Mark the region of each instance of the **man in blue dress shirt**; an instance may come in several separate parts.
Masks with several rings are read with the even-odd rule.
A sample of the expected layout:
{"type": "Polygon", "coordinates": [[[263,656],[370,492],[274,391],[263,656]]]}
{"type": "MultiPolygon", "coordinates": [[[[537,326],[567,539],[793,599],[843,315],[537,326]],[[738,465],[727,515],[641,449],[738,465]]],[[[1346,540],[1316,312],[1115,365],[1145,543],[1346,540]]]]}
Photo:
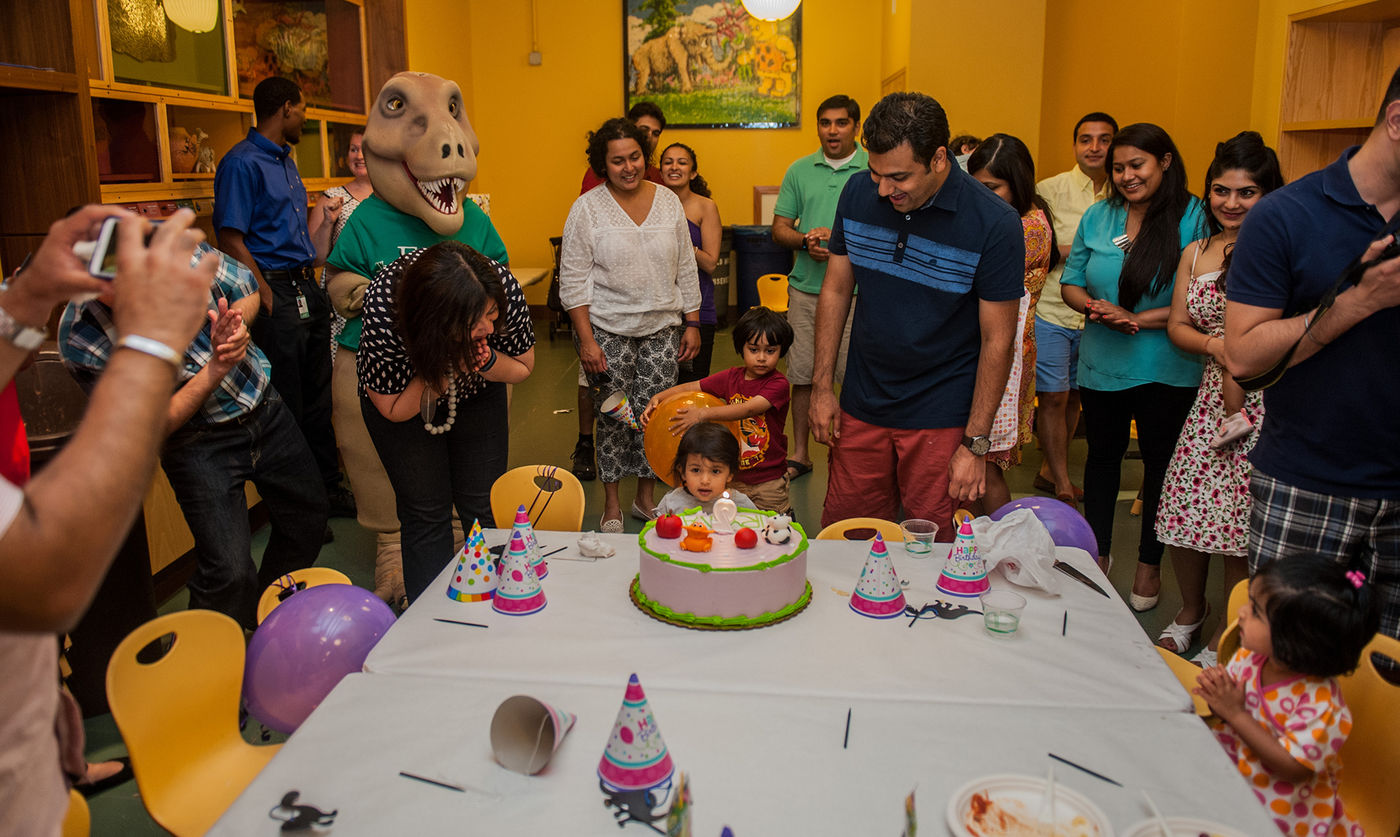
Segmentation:
{"type": "MultiPolygon", "coordinates": [[[[355,516],[353,497],[343,486],[331,418],[330,304],[327,295],[315,279],[313,268],[320,264],[317,244],[308,231],[307,214],[308,198],[290,148],[299,142],[306,119],[306,103],[299,88],[286,78],[270,77],[257,84],[253,97],[257,126],[222,158],[216,172],[214,222],[220,249],[252,268],[262,304],[250,327],[253,340],[271,362],[273,384],[290,409],[312,451],[327,491],[332,516],[355,516]]],[[[317,235],[328,237],[318,250],[325,253],[332,224],[322,225],[317,235]]]]}

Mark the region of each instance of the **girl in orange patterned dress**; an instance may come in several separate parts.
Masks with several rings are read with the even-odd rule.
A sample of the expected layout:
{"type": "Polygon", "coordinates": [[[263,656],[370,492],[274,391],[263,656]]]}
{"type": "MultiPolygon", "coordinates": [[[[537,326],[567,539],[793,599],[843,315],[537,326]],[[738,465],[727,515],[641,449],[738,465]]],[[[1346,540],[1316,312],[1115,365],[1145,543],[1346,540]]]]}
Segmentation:
{"type": "Polygon", "coordinates": [[[1034,400],[1036,349],[1034,325],[1034,312],[1048,273],[1059,259],[1048,205],[1035,192],[1034,164],[1027,147],[1015,136],[999,133],[986,138],[973,152],[967,161],[967,171],[1018,211],[1023,223],[1025,246],[1025,293],[1018,318],[1022,336],[1021,350],[1014,359],[1006,390],[993,422],[991,453],[987,455],[986,492],[981,501],[984,512],[990,513],[1010,501],[1010,492],[1001,472],[1021,462],[1021,446],[1030,440],[1032,407],[1034,400]]]}
{"type": "Polygon", "coordinates": [[[1300,837],[1363,837],[1363,829],[1345,808],[1338,793],[1339,753],[1351,729],[1351,715],[1335,678],[1356,669],[1363,649],[1376,632],[1379,617],[1363,575],[1330,559],[1281,559],[1262,566],[1250,582],[1249,598],[1238,614],[1241,647],[1227,665],[1207,668],[1200,674],[1195,692],[1206,700],[1215,716],[1210,723],[1221,743],[1284,834],[1300,837]]]}

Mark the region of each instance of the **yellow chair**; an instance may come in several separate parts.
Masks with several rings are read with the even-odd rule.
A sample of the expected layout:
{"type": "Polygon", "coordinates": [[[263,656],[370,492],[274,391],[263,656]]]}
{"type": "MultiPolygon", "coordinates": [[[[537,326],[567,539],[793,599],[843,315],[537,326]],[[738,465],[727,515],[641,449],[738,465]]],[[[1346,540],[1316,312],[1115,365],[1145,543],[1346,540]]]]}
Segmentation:
{"type": "Polygon", "coordinates": [[[786,274],[773,273],[760,276],[757,280],[757,289],[761,305],[779,313],[787,312],[788,302],[788,278],[786,274]]]}
{"type": "Polygon", "coordinates": [[[503,474],[492,486],[490,498],[496,528],[508,529],[513,526],[518,507],[525,505],[533,527],[540,530],[567,531],[581,531],[585,502],[584,490],[578,479],[566,469],[553,466],[519,466],[503,474]]]}
{"type": "Polygon", "coordinates": [[[1240,642],[1238,624],[1238,614],[1248,600],[1249,579],[1245,578],[1232,589],[1228,599],[1226,617],[1228,621],[1226,626],[1217,645],[1218,660],[1222,664],[1226,664],[1240,647],[1240,642]]]}
{"type": "Polygon", "coordinates": [[[887,520],[867,517],[857,517],[838,521],[822,529],[816,536],[818,540],[872,540],[875,532],[879,532],[888,543],[903,543],[903,533],[899,524],[887,520]]]}
{"type": "Polygon", "coordinates": [[[1191,698],[1196,714],[1202,717],[1208,717],[1213,714],[1205,700],[1192,692],[1197,683],[1197,678],[1202,669],[1188,660],[1161,646],[1154,646],[1191,698]]]}
{"type": "Polygon", "coordinates": [[[61,837],[89,837],[91,824],[90,810],[83,795],[75,789],[70,789],[70,804],[62,823],[60,833],[61,837]]]}
{"type": "Polygon", "coordinates": [[[1342,767],[1340,786],[1342,798],[1369,835],[1400,835],[1400,793],[1396,792],[1395,776],[1400,775],[1400,726],[1394,722],[1400,707],[1400,686],[1386,681],[1376,669],[1371,654],[1379,654],[1400,662],[1400,640],[1378,633],[1368,645],[1357,671],[1339,679],[1343,697],[1352,712],[1353,728],[1341,752],[1342,767]]]}
{"type": "Polygon", "coordinates": [[[283,576],[267,588],[261,596],[258,604],[256,618],[260,625],[277,605],[289,595],[286,591],[293,586],[298,590],[328,584],[352,584],[351,580],[342,572],[328,567],[310,567],[294,571],[283,576]]]}
{"type": "Polygon", "coordinates": [[[229,617],[209,610],[190,610],[161,616],[137,628],[118,645],[108,666],[106,685],[110,709],[128,749],[140,794],[149,814],[161,826],[178,837],[204,835],[281,746],[253,746],[243,739],[238,724],[245,651],[244,631],[229,617]],[[144,662],[143,648],[170,634],[169,648],[159,660],[144,662]]]}

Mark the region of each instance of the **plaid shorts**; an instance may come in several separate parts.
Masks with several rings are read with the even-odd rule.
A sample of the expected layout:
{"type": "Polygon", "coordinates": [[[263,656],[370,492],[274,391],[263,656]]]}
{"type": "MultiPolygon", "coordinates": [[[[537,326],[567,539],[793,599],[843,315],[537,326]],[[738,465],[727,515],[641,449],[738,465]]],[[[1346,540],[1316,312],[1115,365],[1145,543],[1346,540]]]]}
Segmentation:
{"type": "Polygon", "coordinates": [[[1265,562],[1303,555],[1328,555],[1364,572],[1381,609],[1381,633],[1400,638],[1400,500],[1341,497],[1313,492],[1284,483],[1254,469],[1249,486],[1253,500],[1248,547],[1249,568],[1251,575],[1265,562]]]}

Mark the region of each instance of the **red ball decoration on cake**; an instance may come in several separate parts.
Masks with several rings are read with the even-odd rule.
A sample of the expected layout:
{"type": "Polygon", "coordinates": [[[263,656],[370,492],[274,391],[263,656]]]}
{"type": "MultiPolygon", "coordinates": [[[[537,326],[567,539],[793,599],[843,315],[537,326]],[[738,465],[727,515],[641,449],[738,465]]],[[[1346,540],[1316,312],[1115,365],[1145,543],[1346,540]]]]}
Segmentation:
{"type": "Polygon", "coordinates": [[[660,517],[656,520],[654,530],[657,536],[661,538],[672,539],[676,539],[680,538],[683,532],[683,523],[681,518],[674,514],[667,514],[660,517]]]}
{"type": "Polygon", "coordinates": [[[734,540],[735,546],[741,549],[752,549],[757,545],[758,539],[757,533],[751,528],[744,527],[737,530],[734,535],[734,540]]]}

